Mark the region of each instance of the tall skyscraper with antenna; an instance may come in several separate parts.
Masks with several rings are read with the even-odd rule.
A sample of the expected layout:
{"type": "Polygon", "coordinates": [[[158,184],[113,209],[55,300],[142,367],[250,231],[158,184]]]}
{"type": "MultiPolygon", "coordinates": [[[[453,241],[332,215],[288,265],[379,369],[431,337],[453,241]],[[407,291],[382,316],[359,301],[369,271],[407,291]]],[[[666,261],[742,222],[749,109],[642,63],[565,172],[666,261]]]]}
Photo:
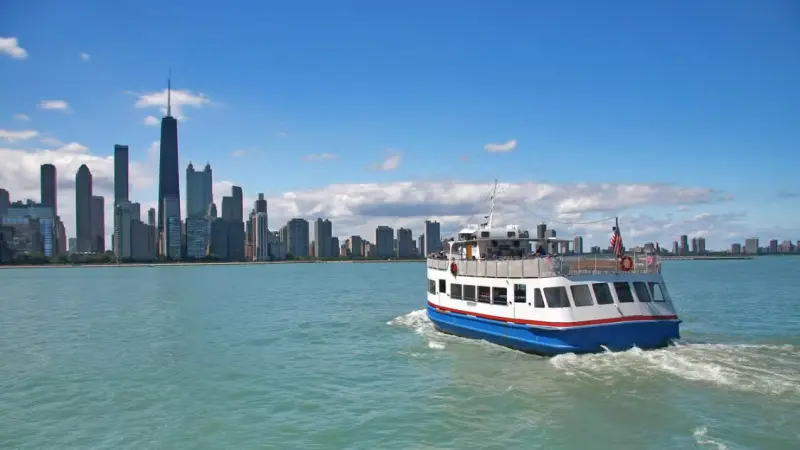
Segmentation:
{"type": "Polygon", "coordinates": [[[169,199],[169,213],[171,221],[180,221],[180,200],[177,121],[171,114],[171,75],[168,79],[167,102],[167,111],[161,122],[160,149],[158,199],[158,231],[162,239],[170,239],[164,235],[166,219],[165,199],[169,199]]]}

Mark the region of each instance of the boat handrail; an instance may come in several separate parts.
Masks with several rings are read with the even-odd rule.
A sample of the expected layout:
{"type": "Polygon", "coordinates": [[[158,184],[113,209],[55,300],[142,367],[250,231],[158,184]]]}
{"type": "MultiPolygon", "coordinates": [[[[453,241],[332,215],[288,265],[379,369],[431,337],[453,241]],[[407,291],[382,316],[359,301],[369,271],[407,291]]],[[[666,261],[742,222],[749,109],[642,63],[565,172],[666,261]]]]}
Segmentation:
{"type": "Polygon", "coordinates": [[[593,255],[556,255],[548,257],[531,257],[476,260],[456,259],[449,259],[445,257],[427,259],[427,266],[433,269],[446,271],[451,269],[451,264],[456,263],[459,276],[467,276],[497,278],[538,278],[581,275],[602,274],[649,274],[661,272],[661,262],[658,256],[638,254],[632,254],[633,266],[630,271],[623,271],[619,262],[616,258],[610,256],[591,254],[593,255]]]}

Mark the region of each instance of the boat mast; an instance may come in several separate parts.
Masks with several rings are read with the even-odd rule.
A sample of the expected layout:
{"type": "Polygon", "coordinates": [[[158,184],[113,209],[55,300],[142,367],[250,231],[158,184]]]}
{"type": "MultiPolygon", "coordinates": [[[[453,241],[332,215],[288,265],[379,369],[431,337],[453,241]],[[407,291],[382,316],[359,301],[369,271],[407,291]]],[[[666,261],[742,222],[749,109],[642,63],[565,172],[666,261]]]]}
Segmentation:
{"type": "Polygon", "coordinates": [[[490,211],[488,216],[487,227],[487,228],[491,229],[493,224],[493,212],[495,203],[497,187],[497,178],[494,183],[494,186],[492,190],[491,197],[490,211]]]}

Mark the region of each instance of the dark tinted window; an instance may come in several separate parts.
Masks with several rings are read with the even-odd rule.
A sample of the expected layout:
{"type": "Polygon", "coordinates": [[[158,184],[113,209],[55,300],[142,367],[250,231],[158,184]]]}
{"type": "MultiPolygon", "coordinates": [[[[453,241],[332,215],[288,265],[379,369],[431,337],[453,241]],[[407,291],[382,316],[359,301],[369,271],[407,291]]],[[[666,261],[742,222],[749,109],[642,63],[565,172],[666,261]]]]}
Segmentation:
{"type": "Polygon", "coordinates": [[[534,307],[537,308],[544,308],[545,306],[544,299],[541,290],[542,289],[536,288],[534,292],[534,307]]]}
{"type": "Polygon", "coordinates": [[[446,294],[447,293],[446,284],[446,280],[439,280],[439,292],[442,293],[446,294]]]}
{"type": "Polygon", "coordinates": [[[614,302],[612,294],[608,284],[606,283],[593,283],[592,288],[598,305],[602,305],[613,304],[614,302]]]}
{"type": "Polygon", "coordinates": [[[666,301],[666,297],[663,293],[660,283],[654,282],[650,282],[649,285],[653,300],[657,302],[662,302],[666,301]]]}
{"type": "Polygon", "coordinates": [[[574,303],[576,307],[585,306],[591,306],[594,304],[591,292],[588,285],[572,285],[570,288],[574,303]]]}
{"type": "Polygon", "coordinates": [[[522,284],[514,284],[514,301],[520,303],[527,303],[526,289],[526,285],[522,284]]]}
{"type": "Polygon", "coordinates": [[[549,308],[561,308],[570,307],[569,297],[565,288],[563,287],[547,287],[549,288],[544,288],[544,292],[546,301],[549,308]]]}
{"type": "Polygon", "coordinates": [[[428,292],[432,294],[436,294],[436,284],[435,280],[430,280],[429,278],[428,287],[428,292]]]}
{"type": "Polygon", "coordinates": [[[634,302],[633,295],[629,283],[625,282],[614,282],[614,287],[616,291],[618,299],[620,303],[627,303],[634,302]]]}
{"type": "Polygon", "coordinates": [[[463,288],[463,299],[466,300],[474,301],[475,299],[475,286],[469,285],[464,285],[463,288]]]}
{"type": "Polygon", "coordinates": [[[490,303],[490,288],[488,287],[482,286],[478,286],[478,300],[479,302],[490,303]]]}
{"type": "Polygon", "coordinates": [[[650,294],[648,289],[646,283],[642,282],[634,282],[633,284],[634,290],[639,301],[642,302],[651,302],[650,294]]]}
{"type": "Polygon", "coordinates": [[[462,286],[459,284],[452,284],[450,285],[451,293],[451,298],[456,299],[461,299],[462,297],[462,286]]]}
{"type": "Polygon", "coordinates": [[[507,305],[507,289],[503,287],[493,287],[492,290],[492,300],[493,304],[503,305],[507,305]]]}

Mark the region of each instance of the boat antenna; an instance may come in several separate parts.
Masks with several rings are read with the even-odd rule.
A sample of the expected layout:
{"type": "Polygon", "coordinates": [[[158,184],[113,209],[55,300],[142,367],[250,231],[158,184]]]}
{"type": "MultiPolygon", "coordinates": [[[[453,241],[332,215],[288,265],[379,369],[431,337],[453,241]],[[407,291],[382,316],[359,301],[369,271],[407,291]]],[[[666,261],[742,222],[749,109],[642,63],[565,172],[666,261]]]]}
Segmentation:
{"type": "Polygon", "coordinates": [[[497,178],[494,183],[494,186],[492,190],[491,197],[490,211],[488,216],[487,227],[491,229],[493,224],[493,213],[495,204],[497,188],[497,178]]]}

